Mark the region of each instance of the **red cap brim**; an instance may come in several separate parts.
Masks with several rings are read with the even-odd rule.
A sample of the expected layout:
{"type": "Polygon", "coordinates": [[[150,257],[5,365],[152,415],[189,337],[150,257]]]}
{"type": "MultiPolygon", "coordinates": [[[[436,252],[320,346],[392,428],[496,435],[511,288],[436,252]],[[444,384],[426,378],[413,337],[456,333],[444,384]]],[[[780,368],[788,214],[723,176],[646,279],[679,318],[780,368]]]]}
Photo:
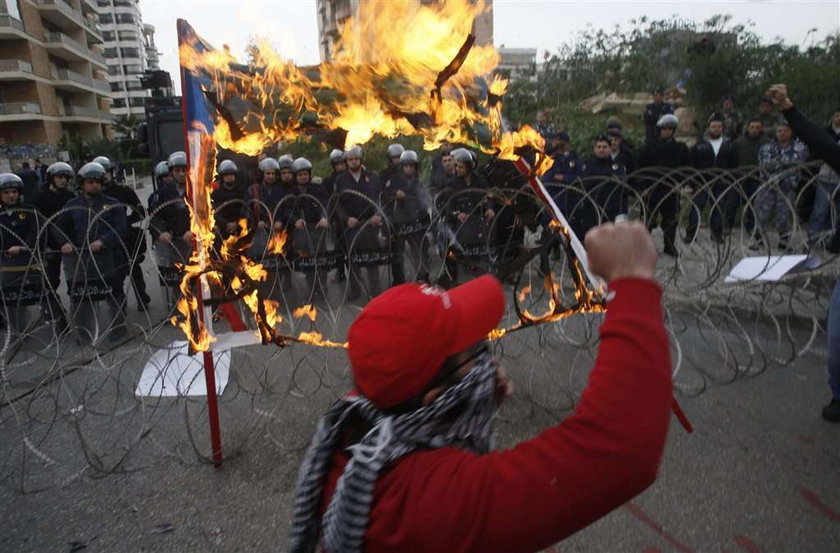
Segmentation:
{"type": "Polygon", "coordinates": [[[504,293],[501,283],[493,276],[485,275],[458,286],[448,291],[457,324],[453,341],[448,355],[453,355],[473,345],[486,337],[500,322],[505,310],[505,300],[504,293]]]}

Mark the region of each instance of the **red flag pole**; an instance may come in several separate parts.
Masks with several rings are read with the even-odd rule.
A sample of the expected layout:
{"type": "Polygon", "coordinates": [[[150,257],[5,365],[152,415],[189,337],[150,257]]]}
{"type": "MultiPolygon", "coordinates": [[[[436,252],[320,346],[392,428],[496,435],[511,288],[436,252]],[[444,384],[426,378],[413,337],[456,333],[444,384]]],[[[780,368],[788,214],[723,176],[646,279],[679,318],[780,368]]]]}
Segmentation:
{"type": "MultiPolygon", "coordinates": [[[[212,353],[212,345],[207,351],[203,352],[203,360],[205,381],[207,392],[208,416],[210,429],[213,464],[216,469],[221,468],[223,459],[222,454],[221,434],[213,358],[212,353]]],[[[197,212],[195,201],[198,196],[195,189],[196,183],[191,176],[192,163],[189,133],[189,124],[187,106],[188,95],[185,86],[185,70],[182,62],[180,68],[182,98],[181,107],[182,108],[185,150],[188,166],[187,177],[188,181],[187,192],[187,200],[193,204],[193,213],[197,212]]],[[[206,316],[203,303],[203,292],[200,279],[196,279],[196,290],[197,308],[202,324],[206,324],[206,316]]],[[[185,37],[182,36],[182,27],[188,27],[186,21],[179,19],[177,23],[178,41],[180,46],[185,37]]],[[[193,250],[194,252],[198,245],[194,237],[193,250]]]]}

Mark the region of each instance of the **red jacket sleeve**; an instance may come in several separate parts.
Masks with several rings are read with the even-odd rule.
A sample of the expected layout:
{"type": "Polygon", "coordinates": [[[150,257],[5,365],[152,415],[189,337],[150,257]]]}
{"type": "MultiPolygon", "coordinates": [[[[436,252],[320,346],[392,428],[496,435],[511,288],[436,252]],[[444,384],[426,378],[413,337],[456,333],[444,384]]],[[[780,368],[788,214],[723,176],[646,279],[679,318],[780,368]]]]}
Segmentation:
{"type": "Polygon", "coordinates": [[[615,293],[600,330],[601,342],[596,363],[574,414],[556,426],[510,450],[481,455],[450,448],[411,454],[378,481],[375,504],[366,536],[366,551],[511,553],[539,551],[600,518],[647,488],[655,479],[667,435],[672,391],[669,346],[661,306],[661,289],[652,281],[628,279],[611,283],[610,290],[615,293]]]}

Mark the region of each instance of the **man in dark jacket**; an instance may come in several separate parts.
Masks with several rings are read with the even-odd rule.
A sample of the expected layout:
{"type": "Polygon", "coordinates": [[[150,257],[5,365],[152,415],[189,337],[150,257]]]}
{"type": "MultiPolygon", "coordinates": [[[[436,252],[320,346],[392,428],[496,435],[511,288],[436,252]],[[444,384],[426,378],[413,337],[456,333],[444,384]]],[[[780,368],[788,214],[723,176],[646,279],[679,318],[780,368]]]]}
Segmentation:
{"type": "Polygon", "coordinates": [[[547,187],[559,209],[566,215],[576,208],[570,201],[570,197],[575,195],[569,192],[569,187],[573,186],[580,174],[582,163],[577,154],[570,146],[571,139],[568,133],[562,132],[556,135],[556,145],[551,155],[554,161],[553,165],[542,177],[542,181],[547,187]]]}
{"type": "MultiPolygon", "coordinates": [[[[283,210],[283,201],[288,191],[288,185],[280,181],[281,166],[279,160],[267,157],[259,162],[258,170],[260,177],[260,182],[252,184],[248,189],[245,196],[246,205],[244,212],[249,217],[249,228],[258,229],[248,255],[257,258],[262,257],[265,253],[271,237],[286,231],[286,222],[283,210]]],[[[288,156],[283,156],[283,165],[284,179],[288,179],[290,185],[293,177],[291,170],[291,161],[288,156]]]]}
{"type": "Polygon", "coordinates": [[[50,288],[46,297],[48,302],[44,306],[50,317],[56,324],[57,329],[62,329],[66,324],[64,313],[57,295],[57,290],[60,284],[61,257],[58,251],[67,238],[59,225],[60,214],[68,202],[77,196],[68,189],[68,185],[75,176],[71,166],[66,163],[58,162],[49,166],[46,172],[46,185],[43,187],[36,206],[41,215],[46,219],[47,229],[47,247],[51,251],[44,255],[45,265],[45,275],[50,288]]]}
{"type": "Polygon", "coordinates": [[[117,200],[124,208],[129,226],[124,245],[126,251],[124,271],[130,276],[138,307],[142,311],[146,311],[151,300],[147,293],[142,267],[147,247],[144,233],[140,228],[134,225],[145,220],[146,216],[146,211],[134,190],[126,185],[118,184],[114,176],[116,168],[113,162],[103,155],[95,158],[106,169],[106,176],[103,185],[103,193],[108,196],[117,200]]]}
{"type": "Polygon", "coordinates": [[[742,126],[742,120],[740,114],[736,111],[735,106],[734,97],[730,95],[725,95],[722,102],[721,114],[724,120],[724,136],[732,141],[741,136],[742,126]]]}
{"type": "Polygon", "coordinates": [[[693,204],[689,216],[689,221],[684,242],[691,243],[696,236],[701,215],[708,201],[712,202],[710,225],[712,240],[719,244],[724,242],[724,233],[733,227],[737,208],[738,197],[733,188],[730,172],[735,166],[735,158],[731,141],[723,135],[724,119],[721,114],[713,114],[708,121],[706,134],[690,150],[691,165],[699,172],[695,175],[693,204]]]}
{"type": "Polygon", "coordinates": [[[577,236],[582,240],[590,229],[596,226],[602,221],[615,221],[618,216],[623,213],[624,205],[623,201],[627,176],[624,166],[611,158],[610,151],[610,139],[605,135],[601,135],[596,138],[593,150],[593,156],[584,163],[581,169],[580,178],[583,196],[571,218],[570,223],[577,236]]]}
{"type": "Polygon", "coordinates": [[[411,250],[412,264],[416,271],[413,279],[429,283],[429,264],[428,245],[423,239],[430,223],[425,193],[418,173],[419,161],[417,153],[412,150],[405,150],[400,157],[401,173],[394,175],[383,187],[383,208],[392,226],[392,269],[394,286],[406,282],[405,271],[405,258],[407,247],[411,250]]]}
{"type": "Polygon", "coordinates": [[[193,235],[191,231],[189,209],[185,201],[187,181],[186,177],[188,166],[185,152],[173,152],[166,161],[172,177],[172,183],[163,186],[157,191],[152,218],[149,225],[149,229],[158,258],[158,263],[162,266],[170,267],[177,263],[187,263],[193,246],[193,235]]]}
{"type": "Polygon", "coordinates": [[[386,152],[388,159],[386,166],[379,174],[380,181],[383,188],[392,177],[400,173],[400,158],[405,149],[400,143],[393,143],[388,146],[386,152]]]}
{"type": "Polygon", "coordinates": [[[680,206],[680,189],[684,176],[684,168],[689,165],[689,153],[686,145],[675,140],[674,135],[678,122],[674,115],[664,115],[657,124],[660,131],[658,140],[643,147],[638,158],[639,175],[643,196],[647,198],[648,226],[652,229],[660,217],[664,238],[664,254],[674,257],[678,256],[675,242],[680,206]]]}
{"type": "Polygon", "coordinates": [[[124,263],[123,237],[129,232],[125,210],[118,200],[102,194],[102,185],[105,179],[106,171],[99,163],[91,162],[80,168],[78,175],[82,188],[83,195],[68,201],[59,221],[60,228],[66,229],[66,241],[61,247],[61,252],[65,255],[66,273],[70,282],[70,292],[80,329],[90,331],[90,336],[81,336],[82,340],[93,338],[96,327],[104,328],[110,325],[92,325],[93,310],[89,296],[92,287],[103,285],[107,289],[94,292],[100,294],[104,291],[106,300],[111,311],[111,326],[114,330],[112,337],[119,338],[125,333],[124,320],[125,296],[123,286],[125,275],[122,268],[124,263]]]}
{"type": "Polygon", "coordinates": [[[345,154],[342,150],[334,149],[329,156],[329,160],[333,170],[331,174],[323,179],[322,184],[329,195],[333,194],[335,190],[335,181],[340,174],[346,171],[346,165],[345,154]]]}
{"type": "Polygon", "coordinates": [[[211,193],[211,200],[214,211],[217,234],[222,240],[237,232],[242,211],[245,191],[237,180],[239,168],[232,160],[227,159],[220,162],[217,171],[219,175],[220,183],[219,187],[211,193]]]}
{"type": "MultiPolygon", "coordinates": [[[[800,112],[787,95],[787,87],[783,84],[776,84],[769,89],[768,94],[781,109],[783,115],[797,137],[818,157],[822,159],[835,172],[840,173],[840,145],[830,136],[810,121],[800,112]]],[[[833,290],[828,315],[828,369],[832,398],[831,402],[822,409],[822,416],[824,420],[835,423],[840,422],[840,279],[838,279],[833,290]]],[[[840,253],[840,221],[838,221],[835,233],[826,249],[834,253],[840,253]]]]}
{"type": "Polygon", "coordinates": [[[35,254],[40,227],[38,215],[33,207],[22,202],[23,183],[19,176],[11,173],[0,174],[0,327],[6,326],[6,314],[10,315],[12,327],[18,331],[23,331],[25,324],[25,302],[17,300],[25,293],[26,276],[37,275],[37,270],[32,266],[35,254]]]}
{"type": "Polygon", "coordinates": [[[590,268],[608,282],[610,300],[593,371],[575,412],[557,425],[509,450],[492,452],[494,412],[514,388],[483,341],[505,314],[503,287],[491,276],[480,277],[449,291],[411,283],[391,289],[366,306],[348,330],[348,354],[355,391],[338,400],[322,418],[298,475],[289,552],[298,553],[487,552],[535,552],[544,550],[629,501],[654,481],[666,440],[672,399],[671,362],[659,287],[655,281],[656,253],[649,234],[639,223],[622,223],[593,230],[585,239],[590,268]]]}
{"type": "Polygon", "coordinates": [[[465,148],[458,148],[452,151],[456,174],[451,181],[449,190],[439,196],[440,209],[450,233],[450,239],[446,245],[445,265],[446,273],[441,279],[441,285],[449,287],[457,283],[459,276],[458,262],[479,259],[486,261],[489,255],[488,248],[490,225],[496,214],[496,205],[487,195],[489,184],[486,178],[478,172],[478,160],[475,153],[465,148]]]}
{"type": "Polygon", "coordinates": [[[383,251],[379,232],[384,222],[379,210],[379,203],[381,192],[380,180],[376,174],[369,171],[362,166],[362,147],[356,146],[346,152],[347,171],[336,178],[337,211],[341,228],[342,238],[349,256],[350,280],[347,300],[352,301],[358,299],[362,291],[363,282],[360,269],[364,268],[368,279],[367,295],[372,298],[378,294],[380,289],[379,267],[381,263],[377,261],[361,266],[360,254],[375,256],[383,251]]]}
{"type": "Polygon", "coordinates": [[[646,144],[653,142],[657,139],[658,134],[657,123],[662,116],[668,114],[673,114],[674,110],[672,105],[664,102],[664,92],[661,88],[657,88],[654,92],[654,101],[646,106],[643,116],[646,132],[646,144]]]}
{"type": "Polygon", "coordinates": [[[22,193],[23,197],[22,201],[35,206],[39,192],[41,180],[38,175],[30,166],[29,162],[25,161],[21,165],[21,169],[15,173],[21,180],[23,183],[23,189],[22,193]]]}
{"type": "MultiPolygon", "coordinates": [[[[329,223],[327,209],[330,198],[322,184],[312,181],[312,165],[308,159],[301,157],[294,160],[292,169],[296,183],[289,189],[286,205],[288,205],[286,217],[288,226],[292,234],[292,240],[295,256],[302,259],[315,258],[316,262],[326,252],[329,223]]],[[[323,298],[326,294],[325,271],[315,267],[305,270],[308,291],[305,303],[311,303],[316,297],[323,298]]]]}
{"type": "Polygon", "coordinates": [[[758,152],[762,145],[767,142],[763,132],[763,125],[760,118],[756,117],[747,122],[746,132],[733,142],[732,148],[735,161],[737,179],[740,183],[740,199],[744,207],[743,216],[744,225],[749,235],[753,235],[755,224],[755,217],[754,204],[760,181],[758,173],[758,152]]]}

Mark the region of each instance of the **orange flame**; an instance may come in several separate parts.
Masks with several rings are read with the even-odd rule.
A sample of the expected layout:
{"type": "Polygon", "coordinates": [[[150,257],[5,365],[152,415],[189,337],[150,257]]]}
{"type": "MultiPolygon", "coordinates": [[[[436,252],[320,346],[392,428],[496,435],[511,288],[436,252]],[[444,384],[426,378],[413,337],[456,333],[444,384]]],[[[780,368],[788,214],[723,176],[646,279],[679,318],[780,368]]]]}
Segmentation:
{"type": "MultiPolygon", "coordinates": [[[[310,68],[297,67],[274,52],[267,41],[257,41],[249,47],[250,66],[240,66],[227,50],[206,52],[186,42],[179,48],[183,66],[209,75],[222,103],[233,97],[245,98],[254,108],[237,123],[244,135],[234,140],[229,122],[219,118],[214,130],[219,146],[255,156],[268,145],[300,136],[309,117],[323,127],[347,130],[347,145],[364,144],[374,136],[421,135],[426,149],[435,149],[444,141],[468,144],[505,159],[516,160],[518,148],[529,146],[543,152],[545,140],[533,129],[526,126],[514,132],[506,132],[502,125],[501,100],[507,89],[507,80],[493,75],[501,58],[492,45],[471,47],[463,57],[459,53],[470,35],[475,18],[487,9],[484,1],[455,0],[425,4],[418,0],[406,1],[371,0],[360,4],[357,12],[342,25],[332,60],[310,68]],[[442,74],[458,58],[461,67],[442,74]]],[[[543,155],[535,170],[545,172],[552,162],[543,155]]]]}
{"type": "Polygon", "coordinates": [[[307,304],[303,306],[294,310],[293,315],[296,318],[301,318],[305,317],[309,318],[311,322],[315,322],[317,317],[317,310],[312,304],[307,304]]]}

